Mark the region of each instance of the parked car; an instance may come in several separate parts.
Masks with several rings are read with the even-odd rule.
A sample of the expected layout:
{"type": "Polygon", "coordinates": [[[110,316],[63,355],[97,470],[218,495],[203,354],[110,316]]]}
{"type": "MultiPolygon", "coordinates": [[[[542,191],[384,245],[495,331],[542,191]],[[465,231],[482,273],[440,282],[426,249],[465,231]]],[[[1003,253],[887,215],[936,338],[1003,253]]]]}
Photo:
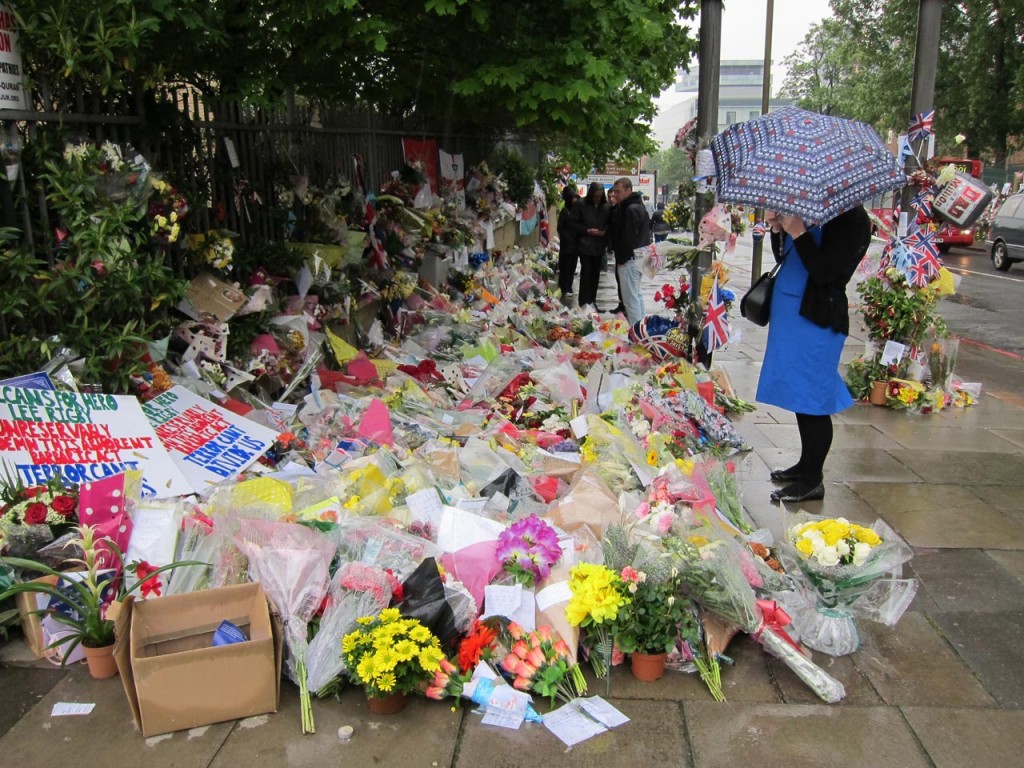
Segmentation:
{"type": "Polygon", "coordinates": [[[1000,271],[1007,271],[1013,262],[1024,261],[1024,193],[1018,193],[1007,198],[996,213],[986,242],[989,247],[993,266],[1000,271]]]}

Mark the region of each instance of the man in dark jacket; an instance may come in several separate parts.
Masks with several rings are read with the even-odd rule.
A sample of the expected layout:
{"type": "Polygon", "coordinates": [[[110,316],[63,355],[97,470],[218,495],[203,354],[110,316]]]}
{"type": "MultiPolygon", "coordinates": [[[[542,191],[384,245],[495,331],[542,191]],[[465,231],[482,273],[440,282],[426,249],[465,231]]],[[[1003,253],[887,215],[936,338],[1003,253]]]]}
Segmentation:
{"type": "Polygon", "coordinates": [[[615,182],[614,187],[617,203],[615,214],[612,220],[611,240],[624,308],[628,322],[633,325],[644,317],[644,308],[641,290],[642,273],[639,260],[635,256],[635,250],[651,243],[651,229],[650,220],[641,194],[632,190],[632,182],[628,177],[622,177],[615,182]]]}
{"type": "Polygon", "coordinates": [[[563,302],[572,294],[573,284],[579,256],[580,229],[576,219],[575,209],[579,202],[576,185],[570,184],[563,188],[562,193],[563,206],[558,216],[557,225],[557,230],[559,241],[559,254],[558,258],[559,284],[563,302]]]}
{"type": "Polygon", "coordinates": [[[586,198],[580,200],[575,209],[576,220],[580,233],[579,257],[580,263],[580,280],[578,302],[580,307],[595,304],[601,270],[604,263],[607,247],[611,208],[605,197],[604,187],[598,182],[592,182],[589,187],[586,198]]]}

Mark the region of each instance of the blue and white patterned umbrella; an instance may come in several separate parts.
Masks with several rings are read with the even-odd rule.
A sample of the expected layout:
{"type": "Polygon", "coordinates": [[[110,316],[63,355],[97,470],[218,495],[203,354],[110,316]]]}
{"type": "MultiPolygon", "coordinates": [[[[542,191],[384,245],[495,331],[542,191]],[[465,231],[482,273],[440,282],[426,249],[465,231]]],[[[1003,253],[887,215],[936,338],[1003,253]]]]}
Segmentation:
{"type": "Polygon", "coordinates": [[[861,122],[819,114],[794,107],[784,107],[776,111],[729,127],[712,140],[711,149],[716,167],[717,196],[720,201],[754,205],[787,214],[797,215],[809,222],[822,223],[879,194],[905,185],[906,177],[898,161],[888,150],[874,129],[861,122]]]}

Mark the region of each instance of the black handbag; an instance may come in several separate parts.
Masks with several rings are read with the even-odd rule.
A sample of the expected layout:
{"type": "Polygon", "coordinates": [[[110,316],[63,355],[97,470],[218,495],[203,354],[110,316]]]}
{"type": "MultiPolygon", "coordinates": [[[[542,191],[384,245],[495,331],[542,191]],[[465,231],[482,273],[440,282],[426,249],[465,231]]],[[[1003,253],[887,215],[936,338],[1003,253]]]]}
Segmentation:
{"type": "Polygon", "coordinates": [[[760,326],[767,326],[769,322],[771,303],[776,273],[783,262],[779,262],[771,271],[762,275],[742,298],[740,304],[740,312],[743,317],[760,326]]]}

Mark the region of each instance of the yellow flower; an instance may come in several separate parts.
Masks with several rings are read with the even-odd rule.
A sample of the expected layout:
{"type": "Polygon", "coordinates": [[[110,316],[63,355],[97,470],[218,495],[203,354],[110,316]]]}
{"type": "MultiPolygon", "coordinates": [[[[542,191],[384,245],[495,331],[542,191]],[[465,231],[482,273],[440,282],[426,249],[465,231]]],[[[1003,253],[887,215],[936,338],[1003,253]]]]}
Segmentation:
{"type": "Polygon", "coordinates": [[[675,461],[676,466],[687,476],[692,476],[694,469],[694,464],[693,460],[677,458],[675,461]]]}
{"type": "Polygon", "coordinates": [[[379,671],[391,671],[396,667],[400,660],[394,649],[390,647],[386,647],[376,651],[374,655],[374,660],[375,668],[379,671]]]}
{"type": "Polygon", "coordinates": [[[813,544],[809,539],[801,538],[796,543],[796,549],[801,553],[807,556],[811,556],[813,553],[813,544]]]}
{"type": "Polygon", "coordinates": [[[387,672],[378,676],[378,677],[375,681],[376,687],[383,692],[389,692],[393,690],[397,682],[395,674],[391,672],[387,672]]]}
{"type": "Polygon", "coordinates": [[[376,671],[373,655],[367,653],[359,662],[356,669],[356,673],[361,682],[367,683],[372,680],[376,671]]]}
{"type": "Polygon", "coordinates": [[[359,645],[359,641],[361,636],[360,632],[356,631],[348,634],[343,638],[342,645],[343,654],[349,654],[356,650],[359,645]]]}
{"type": "Polygon", "coordinates": [[[382,623],[386,623],[398,621],[402,618],[399,609],[395,608],[388,608],[381,611],[379,617],[382,623]]]}
{"type": "Polygon", "coordinates": [[[419,664],[424,671],[430,672],[434,672],[440,669],[440,661],[444,658],[444,654],[438,647],[430,646],[423,649],[419,655],[419,664]]]}
{"type": "Polygon", "coordinates": [[[365,626],[370,624],[374,621],[374,617],[370,616],[364,616],[357,619],[357,624],[365,626]]]}
{"type": "Polygon", "coordinates": [[[881,538],[871,529],[860,526],[854,526],[853,534],[856,538],[858,542],[866,543],[872,546],[876,546],[881,543],[881,538]]]}
{"type": "Polygon", "coordinates": [[[417,622],[408,632],[409,637],[414,641],[418,643],[426,643],[430,641],[432,637],[431,631],[417,622]]]}
{"type": "Polygon", "coordinates": [[[658,451],[651,449],[653,450],[648,451],[646,458],[647,462],[650,466],[658,466],[658,451]]]}
{"type": "Polygon", "coordinates": [[[419,646],[414,642],[408,639],[404,639],[395,644],[394,648],[394,652],[400,662],[408,661],[414,657],[419,652],[419,646]]]}

